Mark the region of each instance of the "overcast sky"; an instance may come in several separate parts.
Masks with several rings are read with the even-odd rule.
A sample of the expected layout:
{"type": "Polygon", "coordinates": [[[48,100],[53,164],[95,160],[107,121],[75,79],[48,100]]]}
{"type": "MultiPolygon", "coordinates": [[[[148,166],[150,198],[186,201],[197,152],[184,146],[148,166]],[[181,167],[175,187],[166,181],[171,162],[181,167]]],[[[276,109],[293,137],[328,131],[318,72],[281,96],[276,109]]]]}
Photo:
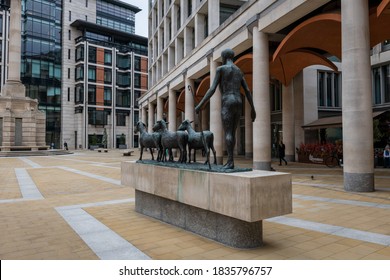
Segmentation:
{"type": "Polygon", "coordinates": [[[142,11],[137,13],[136,16],[135,28],[136,34],[141,36],[148,37],[148,4],[149,0],[120,0],[122,1],[142,9],[142,11]]]}

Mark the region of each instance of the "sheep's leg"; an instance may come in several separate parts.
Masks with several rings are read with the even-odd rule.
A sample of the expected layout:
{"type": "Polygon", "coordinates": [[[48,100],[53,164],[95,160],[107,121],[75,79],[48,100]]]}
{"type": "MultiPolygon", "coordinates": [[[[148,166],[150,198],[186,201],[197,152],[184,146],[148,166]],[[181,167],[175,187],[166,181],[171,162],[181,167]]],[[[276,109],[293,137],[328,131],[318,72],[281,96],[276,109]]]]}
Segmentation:
{"type": "Polygon", "coordinates": [[[151,148],[149,148],[152,158],[152,160],[154,160],[153,149],[151,148]]]}
{"type": "Polygon", "coordinates": [[[208,145],[206,141],[204,135],[202,138],[203,146],[206,157],[206,159],[205,164],[209,164],[210,166],[210,150],[208,145]]]}
{"type": "Polygon", "coordinates": [[[142,161],[143,151],[143,146],[141,145],[140,157],[139,160],[142,161]]]}
{"type": "Polygon", "coordinates": [[[188,153],[188,160],[189,158],[188,163],[191,163],[191,149],[189,146],[188,153]]]}
{"type": "Polygon", "coordinates": [[[210,147],[213,153],[214,159],[214,164],[217,165],[216,151],[212,143],[210,146],[210,147]]]}
{"type": "Polygon", "coordinates": [[[172,148],[170,148],[169,150],[168,148],[169,161],[173,161],[173,155],[172,148]]]}

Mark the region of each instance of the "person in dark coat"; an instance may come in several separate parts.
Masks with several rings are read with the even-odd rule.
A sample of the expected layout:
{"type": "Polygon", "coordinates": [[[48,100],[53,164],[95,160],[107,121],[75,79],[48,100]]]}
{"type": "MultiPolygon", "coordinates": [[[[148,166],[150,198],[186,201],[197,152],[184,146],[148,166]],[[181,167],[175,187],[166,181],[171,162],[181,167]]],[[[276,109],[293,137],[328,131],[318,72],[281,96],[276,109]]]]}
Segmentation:
{"type": "Polygon", "coordinates": [[[280,161],[279,166],[283,165],[282,164],[282,161],[284,161],[286,166],[287,164],[287,162],[284,157],[285,157],[285,145],[281,139],[278,146],[279,155],[279,159],[280,161]]]}

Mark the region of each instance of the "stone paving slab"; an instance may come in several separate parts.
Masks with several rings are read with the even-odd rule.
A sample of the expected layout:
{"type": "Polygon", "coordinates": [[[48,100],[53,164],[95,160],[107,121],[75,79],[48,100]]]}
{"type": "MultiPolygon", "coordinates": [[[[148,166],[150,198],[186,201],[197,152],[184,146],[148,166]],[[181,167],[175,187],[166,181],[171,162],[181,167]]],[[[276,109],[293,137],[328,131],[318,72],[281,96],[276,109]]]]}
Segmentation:
{"type": "MultiPolygon", "coordinates": [[[[264,221],[264,246],[256,249],[244,250],[231,248],[145,216],[139,214],[134,211],[134,189],[120,185],[120,165],[122,161],[138,159],[139,154],[138,150],[132,157],[123,157],[121,150],[109,150],[108,154],[94,151],[78,151],[74,154],[63,156],[8,158],[0,159],[0,259],[144,259],[222,259],[359,259],[390,260],[390,214],[390,170],[382,169],[375,170],[375,180],[379,188],[376,192],[364,194],[348,193],[343,190],[342,169],[331,169],[323,166],[294,163],[280,167],[274,162],[273,167],[279,171],[293,173],[293,213],[278,219],[264,221]],[[34,196],[30,197],[21,195],[25,184],[33,184],[42,197],[34,196]],[[28,178],[24,183],[17,178],[28,178]]],[[[250,161],[238,157],[237,166],[250,167],[250,161]]],[[[150,157],[147,152],[143,154],[145,159],[150,157]]]]}

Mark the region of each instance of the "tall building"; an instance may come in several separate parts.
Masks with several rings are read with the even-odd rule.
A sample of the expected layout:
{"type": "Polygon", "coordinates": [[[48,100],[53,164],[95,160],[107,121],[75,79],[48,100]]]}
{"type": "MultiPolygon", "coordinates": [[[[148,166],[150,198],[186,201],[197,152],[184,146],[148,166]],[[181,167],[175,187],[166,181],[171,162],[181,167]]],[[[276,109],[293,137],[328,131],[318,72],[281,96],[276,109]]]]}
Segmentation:
{"type": "MultiPolygon", "coordinates": [[[[269,170],[277,142],[282,139],[286,146],[287,159],[296,159],[296,149],[302,143],[318,142],[326,137],[325,127],[336,138],[342,138],[344,155],[344,180],[346,190],[369,191],[374,190],[373,173],[373,117],[377,116],[390,108],[388,97],[390,80],[389,75],[390,53],[387,41],[390,37],[390,3],[386,0],[369,0],[274,1],[252,0],[241,1],[219,0],[149,0],[149,91],[140,98],[142,120],[151,125],[166,113],[171,131],[175,130],[183,119],[196,120],[194,105],[203,97],[215,75],[216,69],[221,63],[221,51],[227,48],[235,50],[235,64],[240,67],[252,91],[257,114],[256,121],[252,124],[247,103],[243,113],[237,135],[236,153],[253,157],[253,168],[269,170]],[[195,99],[188,89],[189,84],[195,90],[195,99]],[[332,131],[335,126],[343,128],[332,131]]],[[[202,113],[203,128],[207,127],[214,132],[218,163],[222,163],[224,151],[222,122],[220,117],[221,103],[218,89],[202,113]]]]}
{"type": "Polygon", "coordinates": [[[7,54],[8,50],[8,35],[9,13],[9,4],[6,0],[1,0],[0,3],[0,49],[0,76],[0,91],[1,93],[1,88],[4,84],[6,80],[7,76],[7,56],[4,54],[7,54]]]}
{"type": "MultiPolygon", "coordinates": [[[[105,145],[110,148],[138,145],[138,137],[134,132],[134,122],[138,122],[138,97],[147,90],[148,77],[147,68],[147,38],[135,35],[135,15],[141,9],[118,0],[22,0],[22,36],[21,79],[26,88],[26,96],[39,100],[39,109],[46,112],[46,143],[60,149],[65,141],[71,149],[88,148],[92,145],[105,145]],[[103,140],[103,135],[107,135],[107,139],[103,140]]],[[[1,42],[1,86],[5,82],[7,75],[7,27],[9,20],[9,0],[0,2],[1,42]]]]}

